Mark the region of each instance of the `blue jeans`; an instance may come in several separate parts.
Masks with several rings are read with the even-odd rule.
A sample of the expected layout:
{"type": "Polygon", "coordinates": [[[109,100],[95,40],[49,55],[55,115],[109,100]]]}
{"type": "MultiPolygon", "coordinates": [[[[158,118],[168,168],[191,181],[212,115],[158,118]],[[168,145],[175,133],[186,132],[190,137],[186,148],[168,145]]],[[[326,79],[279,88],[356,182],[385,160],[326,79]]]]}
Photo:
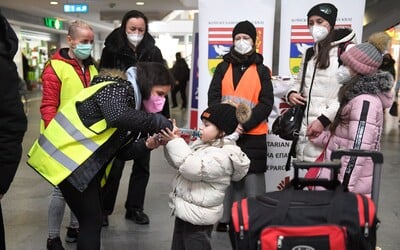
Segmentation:
{"type": "MultiPolygon", "coordinates": [[[[53,191],[48,211],[48,230],[49,238],[52,239],[57,238],[55,237],[60,237],[60,230],[64,214],[66,203],[60,189],[56,186],[53,191]]],[[[79,224],[77,219],[71,210],[70,215],[70,222],[69,227],[74,228],[79,228],[79,224]]]]}

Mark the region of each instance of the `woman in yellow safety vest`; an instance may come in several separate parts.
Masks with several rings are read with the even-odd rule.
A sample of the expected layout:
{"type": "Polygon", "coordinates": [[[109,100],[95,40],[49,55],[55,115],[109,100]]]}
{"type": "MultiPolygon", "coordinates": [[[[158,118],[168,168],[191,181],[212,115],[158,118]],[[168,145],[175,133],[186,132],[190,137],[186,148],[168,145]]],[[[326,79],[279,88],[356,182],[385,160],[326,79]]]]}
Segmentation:
{"type": "MultiPolygon", "coordinates": [[[[152,112],[158,107],[163,105],[163,101],[174,83],[173,78],[167,68],[160,63],[138,63],[136,74],[137,85],[133,86],[131,82],[126,80],[126,75],[118,70],[110,70],[101,73],[93,79],[92,86],[83,90],[60,110],[30,150],[28,164],[52,184],[59,186],[67,203],[78,218],[80,229],[77,249],[100,249],[100,237],[102,222],[102,209],[100,193],[100,183],[106,167],[112,160],[123,146],[133,142],[141,134],[148,134],[153,135],[166,128],[172,129],[172,122],[162,115],[139,110],[136,109],[136,103],[142,94],[142,90],[155,85],[160,87],[156,95],[150,97],[145,106],[145,110],[152,112]]],[[[159,144],[156,136],[150,136],[142,143],[149,149],[156,148],[159,144]]]]}

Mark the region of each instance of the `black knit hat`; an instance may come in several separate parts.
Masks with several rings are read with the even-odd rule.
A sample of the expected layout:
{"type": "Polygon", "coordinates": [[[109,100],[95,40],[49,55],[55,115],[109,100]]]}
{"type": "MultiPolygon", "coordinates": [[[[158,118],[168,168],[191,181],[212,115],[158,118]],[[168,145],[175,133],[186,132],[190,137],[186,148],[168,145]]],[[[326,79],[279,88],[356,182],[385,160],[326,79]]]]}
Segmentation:
{"type": "Polygon", "coordinates": [[[237,23],[233,30],[232,36],[233,40],[234,38],[237,34],[242,33],[249,35],[252,39],[254,44],[256,41],[257,34],[255,26],[250,22],[246,20],[247,21],[244,21],[237,23]]]}
{"type": "Polygon", "coordinates": [[[219,103],[221,104],[216,104],[209,107],[201,114],[201,119],[204,119],[209,121],[222,130],[227,134],[230,134],[234,132],[238,124],[238,121],[236,117],[236,108],[229,104],[225,103],[219,103]]]}
{"type": "Polygon", "coordinates": [[[307,14],[308,19],[312,16],[314,15],[319,16],[328,21],[332,28],[334,27],[336,21],[337,15],[337,9],[333,4],[327,3],[320,3],[311,8],[307,14]]]}

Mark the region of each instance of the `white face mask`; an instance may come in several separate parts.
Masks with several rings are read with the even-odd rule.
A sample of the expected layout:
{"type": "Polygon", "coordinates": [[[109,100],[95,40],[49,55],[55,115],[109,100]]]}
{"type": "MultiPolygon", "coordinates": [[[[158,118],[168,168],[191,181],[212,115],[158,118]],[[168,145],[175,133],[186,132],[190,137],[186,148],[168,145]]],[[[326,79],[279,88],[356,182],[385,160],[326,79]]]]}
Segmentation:
{"type": "Polygon", "coordinates": [[[141,41],[142,41],[143,37],[143,35],[136,33],[130,34],[126,33],[128,41],[133,45],[134,45],[136,48],[141,41]]]}
{"type": "Polygon", "coordinates": [[[336,73],[336,76],[339,84],[344,84],[348,82],[352,77],[350,69],[348,67],[341,65],[338,69],[336,73]]]}
{"type": "Polygon", "coordinates": [[[252,50],[252,46],[249,40],[241,39],[234,42],[234,50],[239,53],[243,55],[246,54],[252,50]]]}
{"type": "Polygon", "coordinates": [[[310,28],[310,32],[315,42],[317,42],[321,41],[325,39],[329,33],[328,29],[326,27],[319,25],[315,25],[310,28]]]}

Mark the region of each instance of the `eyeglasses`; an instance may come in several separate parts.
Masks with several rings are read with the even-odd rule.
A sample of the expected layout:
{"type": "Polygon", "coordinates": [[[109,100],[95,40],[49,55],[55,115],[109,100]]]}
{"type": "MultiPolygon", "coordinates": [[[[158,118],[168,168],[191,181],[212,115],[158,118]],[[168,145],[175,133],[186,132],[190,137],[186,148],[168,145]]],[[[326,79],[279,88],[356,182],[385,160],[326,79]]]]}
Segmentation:
{"type": "Polygon", "coordinates": [[[329,15],[332,13],[332,9],[328,6],[324,5],[320,5],[322,6],[319,6],[319,9],[321,12],[326,14],[329,15]]]}

